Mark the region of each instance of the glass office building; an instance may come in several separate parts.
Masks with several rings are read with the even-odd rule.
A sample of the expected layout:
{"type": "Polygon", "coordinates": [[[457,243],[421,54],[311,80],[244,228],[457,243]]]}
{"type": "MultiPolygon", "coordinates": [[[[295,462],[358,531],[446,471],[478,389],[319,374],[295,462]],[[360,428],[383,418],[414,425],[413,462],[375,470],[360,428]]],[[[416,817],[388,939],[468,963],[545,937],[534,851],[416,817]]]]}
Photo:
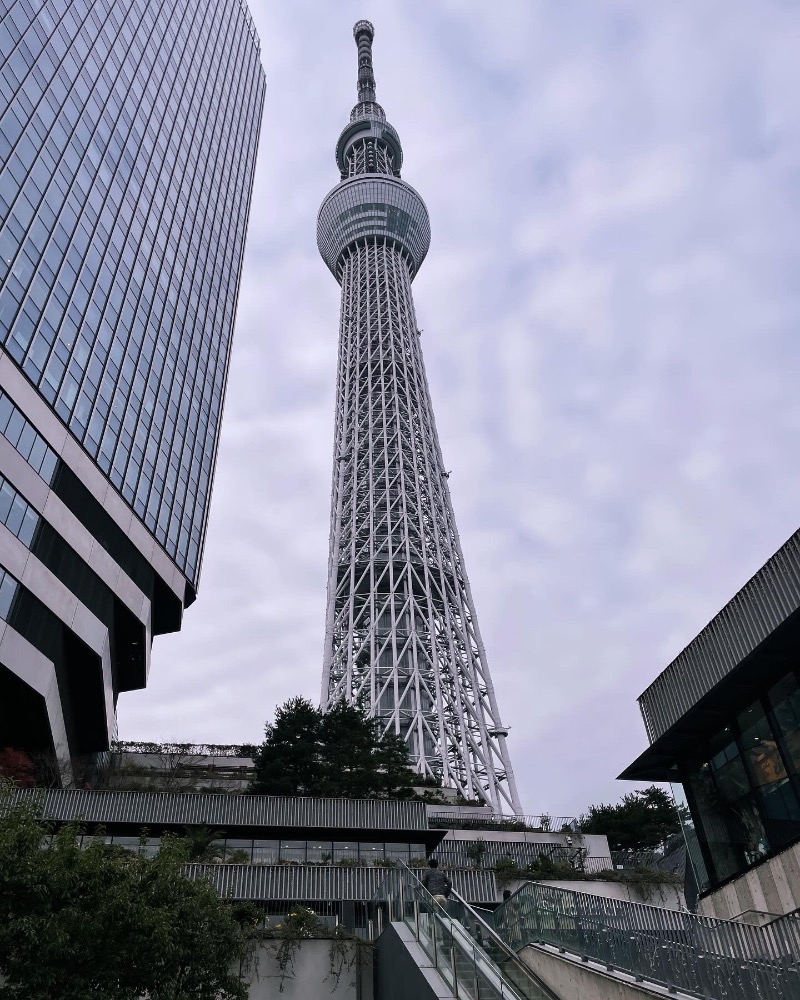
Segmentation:
{"type": "Polygon", "coordinates": [[[66,746],[71,754],[93,752],[109,744],[118,692],[145,685],[151,635],[176,629],[197,588],[241,269],[265,88],[254,24],[242,0],[175,0],[0,0],[0,568],[0,745],[66,746]]]}

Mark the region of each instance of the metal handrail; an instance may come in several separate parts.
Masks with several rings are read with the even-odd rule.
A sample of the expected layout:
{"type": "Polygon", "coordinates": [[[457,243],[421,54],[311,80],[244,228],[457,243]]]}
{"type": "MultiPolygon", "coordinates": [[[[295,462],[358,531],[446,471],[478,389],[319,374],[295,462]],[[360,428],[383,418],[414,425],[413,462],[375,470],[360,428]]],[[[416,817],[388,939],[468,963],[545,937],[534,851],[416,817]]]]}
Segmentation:
{"type": "Polygon", "coordinates": [[[537,987],[548,997],[552,1000],[559,1000],[558,996],[518,957],[516,952],[510,947],[490,924],[482,917],[479,912],[462,898],[456,891],[452,890],[451,895],[455,897],[481,929],[482,934],[490,938],[495,946],[504,954],[504,961],[510,961],[520,973],[528,979],[532,980],[537,987]]]}
{"type": "MultiPolygon", "coordinates": [[[[556,994],[525,965],[483,917],[452,888],[451,895],[481,930],[486,932],[491,941],[502,953],[505,961],[510,961],[525,980],[547,1000],[559,1000],[556,994]]],[[[467,924],[447,912],[451,920],[458,923],[466,931],[470,938],[492,965],[496,967],[502,977],[507,978],[504,970],[498,966],[496,961],[487,953],[483,942],[477,939],[467,924]]],[[[437,905],[417,874],[401,861],[399,867],[404,868],[413,883],[420,892],[429,898],[433,904],[437,905]]],[[[519,983],[512,983],[512,987],[519,987],[519,983]]]]}
{"type": "Polygon", "coordinates": [[[782,1000],[789,997],[800,997],[800,922],[787,921],[759,926],[699,916],[695,914],[609,898],[528,882],[522,886],[493,913],[494,928],[514,950],[518,951],[530,944],[543,944],[633,975],[637,980],[648,980],[670,988],[706,997],[735,996],[741,1000],[782,1000]]]}
{"type": "Polygon", "coordinates": [[[515,984],[478,943],[466,925],[455,918],[435,900],[412,870],[404,864],[388,873],[372,902],[377,908],[375,923],[381,928],[383,923],[383,908],[388,909],[388,921],[400,920],[407,926],[450,988],[457,997],[472,996],[476,990],[480,996],[496,1000],[554,1000],[553,994],[540,986],[528,972],[522,984],[515,984]]]}
{"type": "Polygon", "coordinates": [[[525,815],[493,813],[488,810],[480,812],[468,813],[463,810],[434,807],[429,810],[429,824],[438,828],[466,829],[477,828],[506,828],[514,830],[550,833],[580,833],[579,823],[576,817],[552,816],[548,814],[525,815]]]}

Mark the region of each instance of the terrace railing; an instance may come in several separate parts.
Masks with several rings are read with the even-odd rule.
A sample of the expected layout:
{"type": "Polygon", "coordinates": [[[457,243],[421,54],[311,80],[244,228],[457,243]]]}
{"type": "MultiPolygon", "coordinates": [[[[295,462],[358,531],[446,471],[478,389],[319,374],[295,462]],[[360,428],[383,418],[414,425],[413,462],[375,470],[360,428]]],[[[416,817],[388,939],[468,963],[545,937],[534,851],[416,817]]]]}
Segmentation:
{"type": "Polygon", "coordinates": [[[540,885],[528,882],[495,911],[493,921],[496,931],[516,952],[530,944],[544,944],[603,965],[609,970],[625,971],[640,981],[648,980],[670,989],[688,992],[704,998],[734,997],[738,1000],[785,1000],[800,996],[800,921],[794,918],[777,920],[766,926],[756,926],[540,885]]]}
{"type": "Polygon", "coordinates": [[[536,815],[506,815],[487,811],[482,812],[477,809],[471,812],[464,810],[444,810],[429,808],[429,824],[432,828],[447,829],[484,829],[489,830],[558,833],[573,833],[580,832],[576,817],[557,817],[546,814],[536,815]]]}

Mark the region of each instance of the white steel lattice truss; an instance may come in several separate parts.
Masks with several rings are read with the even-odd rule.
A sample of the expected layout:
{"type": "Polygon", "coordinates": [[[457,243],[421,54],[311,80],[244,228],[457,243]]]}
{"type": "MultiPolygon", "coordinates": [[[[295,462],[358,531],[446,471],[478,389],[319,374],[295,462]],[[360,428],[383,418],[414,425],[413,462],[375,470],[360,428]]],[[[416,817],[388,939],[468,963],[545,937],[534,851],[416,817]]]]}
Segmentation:
{"type": "MultiPolygon", "coordinates": [[[[483,800],[496,811],[521,811],[496,702],[465,569],[438,440],[420,346],[410,283],[425,251],[408,247],[392,230],[391,209],[384,230],[339,240],[334,252],[322,250],[342,286],[328,595],[322,703],[327,708],[340,699],[365,703],[386,729],[406,739],[419,772],[457,789],[466,798],[483,800]]],[[[343,177],[376,178],[375,158],[364,172],[364,148],[356,136],[339,162],[343,177]]],[[[377,161],[397,178],[400,164],[395,150],[384,151],[377,142],[377,161]]],[[[371,211],[381,207],[373,200],[363,206],[371,211]]]]}

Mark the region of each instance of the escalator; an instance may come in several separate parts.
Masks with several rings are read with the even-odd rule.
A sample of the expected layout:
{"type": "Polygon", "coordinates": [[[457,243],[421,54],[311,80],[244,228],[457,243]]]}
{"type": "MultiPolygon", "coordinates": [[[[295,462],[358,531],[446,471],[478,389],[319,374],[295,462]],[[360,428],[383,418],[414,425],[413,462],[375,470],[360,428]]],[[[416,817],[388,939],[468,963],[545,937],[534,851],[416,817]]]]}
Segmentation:
{"type": "Polygon", "coordinates": [[[483,915],[454,893],[445,908],[437,903],[410,869],[402,866],[388,874],[373,900],[375,928],[379,934],[390,924],[404,924],[430,964],[439,974],[453,996],[462,1000],[562,1000],[520,961],[514,952],[496,933],[487,921],[488,911],[483,915]]]}

